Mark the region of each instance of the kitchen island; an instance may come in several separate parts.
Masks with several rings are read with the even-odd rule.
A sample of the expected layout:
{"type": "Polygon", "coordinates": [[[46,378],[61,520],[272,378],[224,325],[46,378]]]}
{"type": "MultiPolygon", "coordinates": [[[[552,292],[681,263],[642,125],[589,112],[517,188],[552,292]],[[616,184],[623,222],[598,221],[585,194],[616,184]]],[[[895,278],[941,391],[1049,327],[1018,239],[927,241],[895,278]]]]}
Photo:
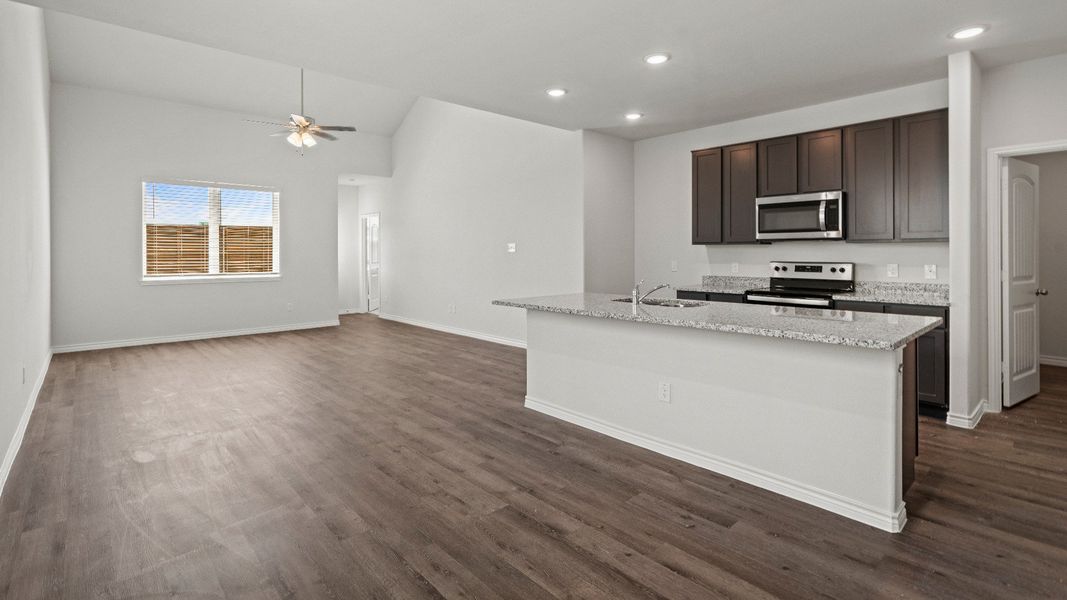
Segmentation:
{"type": "Polygon", "coordinates": [[[914,362],[912,341],[941,323],[938,318],[696,301],[685,307],[636,305],[607,294],[573,294],[493,302],[497,305],[527,309],[527,407],[532,409],[889,531],[900,531],[906,519],[902,492],[910,479],[915,451],[914,379],[909,364],[914,362]]]}

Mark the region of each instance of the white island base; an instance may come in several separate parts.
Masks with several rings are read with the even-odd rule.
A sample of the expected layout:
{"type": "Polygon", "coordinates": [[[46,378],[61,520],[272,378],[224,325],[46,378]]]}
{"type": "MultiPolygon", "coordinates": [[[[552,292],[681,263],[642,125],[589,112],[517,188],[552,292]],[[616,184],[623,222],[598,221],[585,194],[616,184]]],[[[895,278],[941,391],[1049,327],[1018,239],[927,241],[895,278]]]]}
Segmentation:
{"type": "MultiPolygon", "coordinates": [[[[902,478],[909,477],[915,449],[902,440],[902,348],[885,350],[705,330],[528,310],[528,381],[526,407],[891,532],[900,532],[907,518],[902,497],[902,478]],[[670,384],[669,403],[659,400],[661,384],[670,384]]],[[[914,413],[909,414],[909,428],[914,427],[914,413]]]]}

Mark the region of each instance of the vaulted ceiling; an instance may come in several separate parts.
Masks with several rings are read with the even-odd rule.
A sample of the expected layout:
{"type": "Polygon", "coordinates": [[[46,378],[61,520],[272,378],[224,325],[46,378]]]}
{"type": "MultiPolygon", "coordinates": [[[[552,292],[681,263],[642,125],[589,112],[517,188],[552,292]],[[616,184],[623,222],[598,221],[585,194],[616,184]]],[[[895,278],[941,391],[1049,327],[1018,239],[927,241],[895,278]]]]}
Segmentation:
{"type": "Polygon", "coordinates": [[[32,4],[173,39],[149,43],[135,31],[120,35],[103,27],[84,27],[60,15],[48,19],[58,78],[127,88],[172,87],[175,94],[219,105],[260,102],[264,111],[294,96],[295,64],[317,72],[308,82],[309,105],[332,94],[349,93],[352,117],[329,115],[330,120],[365,118],[361,129],[391,134],[416,95],[422,95],[569,129],[586,128],[637,139],[944,77],[947,54],[966,49],[974,50],[983,68],[1067,51],[1067,2],[1056,0],[1005,2],[1001,0],[746,0],[452,0],[446,3],[423,0],[181,0],[26,0],[32,4]],[[969,41],[950,40],[948,32],[975,22],[992,26],[987,34],[969,41]],[[641,57],[660,50],[671,53],[673,60],[653,68],[641,57]],[[194,45],[235,53],[223,61],[194,45]],[[543,92],[551,86],[569,90],[563,98],[550,98],[543,92]],[[622,116],[632,110],[646,115],[630,124],[622,116]]]}

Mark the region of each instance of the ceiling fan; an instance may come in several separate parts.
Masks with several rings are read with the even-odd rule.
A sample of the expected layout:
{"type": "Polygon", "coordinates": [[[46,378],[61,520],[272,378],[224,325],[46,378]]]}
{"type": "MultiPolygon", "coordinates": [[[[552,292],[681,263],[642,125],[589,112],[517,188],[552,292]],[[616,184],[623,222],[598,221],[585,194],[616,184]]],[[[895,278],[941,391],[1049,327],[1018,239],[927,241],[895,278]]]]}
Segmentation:
{"type": "Polygon", "coordinates": [[[317,144],[316,138],[332,141],[338,139],[327,131],[347,132],[355,132],[357,128],[350,126],[322,125],[317,124],[313,118],[304,114],[304,69],[300,68],[300,114],[291,114],[288,123],[283,123],[246,119],[247,121],[265,125],[272,125],[283,127],[283,130],[270,134],[274,136],[286,136],[286,140],[292,145],[300,149],[302,155],[305,147],[310,148],[317,144]]]}

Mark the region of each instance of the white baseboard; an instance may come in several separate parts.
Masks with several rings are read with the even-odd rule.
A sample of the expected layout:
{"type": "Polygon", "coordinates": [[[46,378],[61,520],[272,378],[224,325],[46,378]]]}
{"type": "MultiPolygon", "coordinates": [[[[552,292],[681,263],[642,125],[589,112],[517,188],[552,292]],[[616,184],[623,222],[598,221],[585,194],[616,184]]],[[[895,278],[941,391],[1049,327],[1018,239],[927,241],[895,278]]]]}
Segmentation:
{"type": "Polygon", "coordinates": [[[395,315],[385,314],[378,314],[381,318],[420,327],[463,336],[525,349],[527,345],[525,341],[493,335],[455,327],[412,319],[395,315]]]}
{"type": "Polygon", "coordinates": [[[988,400],[984,399],[967,415],[961,415],[955,414],[950,411],[946,416],[946,424],[956,427],[968,429],[973,429],[977,426],[985,412],[988,400]]]}
{"type": "Polygon", "coordinates": [[[366,312],[359,308],[343,308],[339,310],[339,315],[352,314],[361,314],[366,312]]]}
{"type": "Polygon", "coordinates": [[[57,353],[75,352],[164,343],[180,342],[216,338],[288,331],[336,326],[338,326],[340,321],[336,318],[331,320],[262,327],[240,329],[166,336],[150,337],[54,346],[53,351],[57,353]]]}
{"type": "Polygon", "coordinates": [[[829,492],[716,456],[614,425],[592,417],[528,396],[525,400],[525,407],[559,419],[670,457],[818,507],[880,529],[894,533],[901,532],[906,522],[906,511],[903,501],[894,513],[887,513],[829,492]]]}
{"type": "Polygon", "coordinates": [[[1054,356],[1050,355],[1040,355],[1040,364],[1045,365],[1061,367],[1067,367],[1067,357],[1054,356]]]}
{"type": "Polygon", "coordinates": [[[3,457],[3,461],[0,465],[0,494],[1,496],[7,479],[23,440],[30,419],[47,374],[53,354],[50,350],[47,355],[42,368],[35,382],[26,406],[20,419],[13,437],[3,457]]]}

